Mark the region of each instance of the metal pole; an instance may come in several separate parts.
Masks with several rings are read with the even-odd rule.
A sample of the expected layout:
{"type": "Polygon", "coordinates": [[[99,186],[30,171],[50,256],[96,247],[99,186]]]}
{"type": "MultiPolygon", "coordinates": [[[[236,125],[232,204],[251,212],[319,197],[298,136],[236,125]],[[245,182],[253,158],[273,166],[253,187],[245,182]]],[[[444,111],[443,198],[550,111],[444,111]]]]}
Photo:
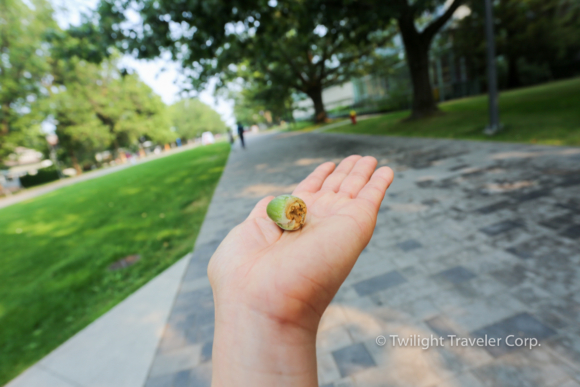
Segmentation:
{"type": "Polygon", "coordinates": [[[490,119],[489,126],[484,130],[485,134],[492,135],[496,133],[500,129],[498,100],[497,79],[497,75],[495,61],[495,43],[493,27],[493,15],[492,0],[485,0],[486,26],[487,56],[488,78],[489,113],[490,119]]]}

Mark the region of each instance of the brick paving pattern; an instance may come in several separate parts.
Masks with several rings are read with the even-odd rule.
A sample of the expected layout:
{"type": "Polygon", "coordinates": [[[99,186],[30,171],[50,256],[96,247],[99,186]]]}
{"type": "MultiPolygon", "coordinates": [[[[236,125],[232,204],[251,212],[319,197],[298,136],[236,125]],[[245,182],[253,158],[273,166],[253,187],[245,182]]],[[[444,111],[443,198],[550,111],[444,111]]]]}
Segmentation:
{"type": "Polygon", "coordinates": [[[512,144],[308,133],[281,133],[250,138],[247,151],[234,148],[207,215],[148,378],[146,387],[210,386],[211,371],[211,348],[213,336],[213,301],[206,273],[207,262],[218,244],[231,228],[244,219],[258,199],[266,195],[287,193],[318,164],[328,160],[337,161],[351,154],[371,155],[395,170],[395,180],[382,204],[374,236],[326,312],[320,325],[317,347],[320,385],[325,387],[370,386],[432,387],[455,386],[580,386],[580,149],[512,144]],[[401,338],[457,335],[461,338],[537,338],[541,345],[534,348],[500,346],[436,346],[426,349],[393,345],[390,334],[401,338]],[[379,334],[389,339],[383,347],[375,343],[379,334]]]}

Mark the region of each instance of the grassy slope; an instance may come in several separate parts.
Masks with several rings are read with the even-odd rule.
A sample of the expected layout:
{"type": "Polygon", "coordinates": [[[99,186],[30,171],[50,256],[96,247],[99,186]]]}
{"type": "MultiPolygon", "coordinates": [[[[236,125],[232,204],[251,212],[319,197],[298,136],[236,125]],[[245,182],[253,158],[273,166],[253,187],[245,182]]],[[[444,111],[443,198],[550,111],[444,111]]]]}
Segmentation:
{"type": "Polygon", "coordinates": [[[500,120],[505,126],[503,131],[492,137],[481,134],[488,121],[487,96],[480,96],[451,101],[439,105],[444,114],[424,120],[412,121],[404,121],[410,112],[395,112],[359,122],[356,126],[348,125],[329,130],[330,132],[423,137],[429,137],[535,143],[557,145],[580,145],[580,78],[570,79],[501,93],[499,102],[500,108],[500,120]]]}
{"type": "Polygon", "coordinates": [[[191,250],[199,231],[213,193],[222,172],[229,153],[229,143],[220,143],[156,160],[92,180],[66,187],[34,199],[0,210],[0,386],[12,378],[101,315],[191,250]],[[141,260],[131,267],[112,272],[107,269],[110,264],[130,254],[141,254],[141,260]]]}

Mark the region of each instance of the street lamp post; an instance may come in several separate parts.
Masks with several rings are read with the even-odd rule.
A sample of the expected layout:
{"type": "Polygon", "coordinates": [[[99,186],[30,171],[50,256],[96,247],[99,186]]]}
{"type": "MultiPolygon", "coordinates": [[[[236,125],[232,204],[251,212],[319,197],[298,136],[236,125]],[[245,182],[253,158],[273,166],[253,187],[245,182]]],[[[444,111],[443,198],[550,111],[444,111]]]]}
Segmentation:
{"type": "Polygon", "coordinates": [[[484,133],[488,135],[494,135],[501,127],[499,120],[498,93],[497,84],[497,75],[495,59],[495,43],[493,27],[493,15],[492,0],[485,0],[485,10],[486,18],[485,23],[487,47],[488,88],[489,106],[489,116],[490,120],[489,125],[485,130],[484,133]]]}

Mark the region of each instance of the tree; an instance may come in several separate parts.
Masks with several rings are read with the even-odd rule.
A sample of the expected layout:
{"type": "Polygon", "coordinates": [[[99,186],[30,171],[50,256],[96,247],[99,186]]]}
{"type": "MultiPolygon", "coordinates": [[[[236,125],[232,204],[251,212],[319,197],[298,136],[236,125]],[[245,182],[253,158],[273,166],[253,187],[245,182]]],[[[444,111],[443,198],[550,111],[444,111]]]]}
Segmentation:
{"type": "Polygon", "coordinates": [[[204,132],[208,131],[215,134],[220,133],[225,133],[228,129],[218,113],[210,107],[197,99],[182,99],[169,107],[169,112],[172,124],[178,136],[183,139],[190,139],[198,137],[204,132]]]}
{"type": "Polygon", "coordinates": [[[119,47],[135,53],[140,58],[150,58],[158,56],[163,52],[170,52],[173,59],[181,62],[190,78],[192,89],[202,89],[213,76],[218,78],[217,86],[222,87],[240,75],[238,64],[247,65],[248,69],[241,68],[243,73],[259,72],[264,86],[280,85],[308,95],[314,105],[316,120],[320,122],[326,120],[326,113],[322,99],[322,90],[331,85],[343,83],[351,77],[362,72],[375,56],[375,49],[389,41],[393,36],[391,32],[376,31],[377,16],[370,13],[361,18],[358,14],[338,4],[327,4],[322,0],[303,1],[281,0],[275,2],[264,0],[253,0],[176,2],[171,0],[142,0],[132,1],[102,0],[99,6],[100,22],[104,33],[116,40],[119,47]],[[123,28],[127,23],[125,13],[135,2],[143,23],[130,28],[123,28]]]}
{"type": "Polygon", "coordinates": [[[268,125],[278,123],[282,120],[291,120],[293,107],[292,90],[291,88],[282,84],[275,84],[269,85],[265,82],[261,73],[257,72],[252,72],[254,73],[241,77],[246,80],[240,85],[239,90],[231,91],[228,96],[234,100],[234,114],[237,120],[247,125],[261,123],[268,125]]]}
{"type": "Polygon", "coordinates": [[[57,120],[56,133],[59,139],[59,145],[66,153],[65,158],[68,159],[79,175],[82,173],[81,163],[90,159],[92,161],[95,152],[106,149],[111,142],[113,137],[108,128],[98,119],[90,102],[85,98],[79,98],[74,87],[70,87],[65,91],[57,94],[52,98],[54,117],[57,120]]]}
{"type": "Polygon", "coordinates": [[[42,99],[46,96],[50,81],[49,72],[50,68],[47,62],[49,55],[44,34],[45,29],[56,24],[52,19],[52,10],[47,2],[43,0],[31,0],[31,8],[20,0],[1,0],[0,6],[0,161],[18,145],[26,144],[27,139],[40,136],[40,124],[44,118],[42,111],[42,99]]]}
{"type": "Polygon", "coordinates": [[[145,136],[156,142],[162,143],[173,140],[175,136],[170,130],[170,124],[165,105],[157,95],[134,74],[123,75],[117,67],[114,58],[99,65],[87,62],[74,57],[65,61],[60,60],[56,66],[61,71],[56,71],[61,86],[52,98],[54,115],[57,122],[57,134],[63,137],[62,145],[76,170],[81,173],[79,161],[80,155],[88,155],[92,158],[94,152],[110,147],[117,153],[119,148],[135,146],[141,136],[145,136]]]}
{"type": "MultiPolygon", "coordinates": [[[[502,0],[494,4],[494,15],[497,53],[507,64],[505,87],[512,88],[548,79],[574,76],[578,71],[578,61],[575,57],[580,50],[580,42],[577,37],[580,26],[580,4],[572,0],[502,0]]],[[[482,4],[477,1],[467,1],[472,13],[459,22],[453,33],[455,47],[461,54],[471,59],[479,74],[485,74],[485,47],[484,28],[485,16],[482,4]]]]}
{"type": "MultiPolygon", "coordinates": [[[[413,89],[413,96],[411,118],[420,118],[429,116],[437,113],[438,109],[434,99],[429,74],[429,53],[432,42],[435,36],[449,20],[464,0],[454,0],[450,3],[445,0],[400,0],[386,1],[378,3],[363,0],[350,2],[350,12],[358,11],[361,15],[378,15],[381,20],[396,19],[405,49],[406,58],[411,78],[413,89]],[[447,8],[443,9],[446,3],[449,3],[447,8]],[[440,10],[444,11],[439,15],[437,14],[440,10]]],[[[382,28],[380,23],[377,28],[382,28]]]]}

